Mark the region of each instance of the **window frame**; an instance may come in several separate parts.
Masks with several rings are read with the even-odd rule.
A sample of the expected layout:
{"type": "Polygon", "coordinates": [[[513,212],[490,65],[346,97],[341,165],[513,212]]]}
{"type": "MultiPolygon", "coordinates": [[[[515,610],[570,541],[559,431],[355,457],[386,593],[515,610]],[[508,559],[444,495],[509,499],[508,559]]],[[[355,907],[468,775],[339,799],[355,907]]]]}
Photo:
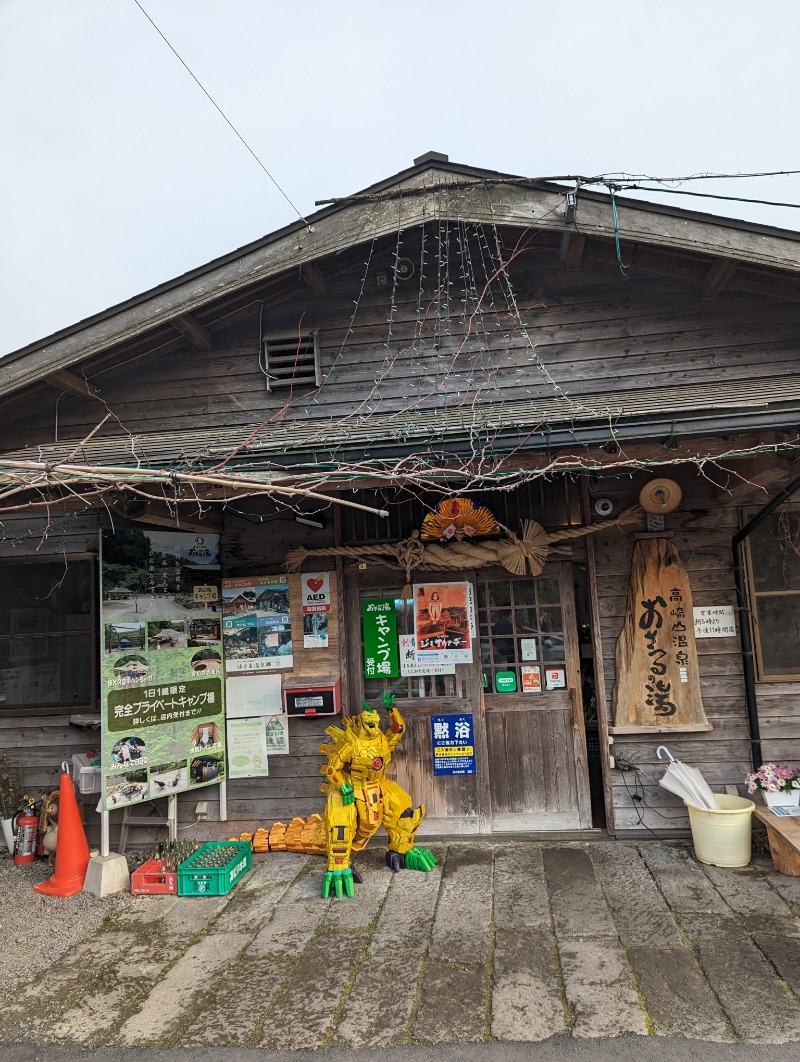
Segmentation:
{"type": "MultiPolygon", "coordinates": [[[[756,589],[755,569],[751,546],[751,534],[745,540],[745,565],[747,580],[748,612],[748,620],[750,624],[756,675],[756,680],[760,683],[783,683],[800,681],[800,661],[795,672],[783,672],[779,674],[766,674],[762,649],[758,607],[759,598],[773,598],[800,597],[800,588],[794,589],[760,591],[756,589]]],[[[800,519],[800,506],[788,504],[780,506],[770,516],[785,513],[792,513],[800,519]]],[[[744,509],[742,513],[742,526],[758,513],[757,509],[744,509]]]]}
{"type": "MultiPolygon", "coordinates": [[[[78,712],[95,713],[99,710],[97,566],[97,555],[90,552],[51,554],[42,556],[0,557],[0,577],[5,567],[17,569],[46,564],[58,566],[67,566],[78,563],[88,563],[89,582],[88,593],[89,604],[88,623],[85,631],[70,631],[65,628],[47,632],[48,637],[61,638],[68,635],[72,638],[84,633],[88,643],[86,647],[89,654],[89,678],[88,697],[66,702],[59,697],[59,703],[42,705],[36,703],[18,704],[0,703],[0,718],[35,716],[69,716],[78,712]]],[[[13,635],[1,636],[12,645],[13,635]]]]}

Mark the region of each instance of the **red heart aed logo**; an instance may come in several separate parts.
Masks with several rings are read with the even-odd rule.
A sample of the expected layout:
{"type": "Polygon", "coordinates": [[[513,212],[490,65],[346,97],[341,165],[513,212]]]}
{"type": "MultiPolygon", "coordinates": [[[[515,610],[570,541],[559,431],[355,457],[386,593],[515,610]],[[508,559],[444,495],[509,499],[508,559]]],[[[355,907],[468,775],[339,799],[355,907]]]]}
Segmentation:
{"type": "Polygon", "coordinates": [[[313,593],[317,593],[321,589],[324,584],[324,579],[318,576],[307,580],[307,585],[313,593]]]}

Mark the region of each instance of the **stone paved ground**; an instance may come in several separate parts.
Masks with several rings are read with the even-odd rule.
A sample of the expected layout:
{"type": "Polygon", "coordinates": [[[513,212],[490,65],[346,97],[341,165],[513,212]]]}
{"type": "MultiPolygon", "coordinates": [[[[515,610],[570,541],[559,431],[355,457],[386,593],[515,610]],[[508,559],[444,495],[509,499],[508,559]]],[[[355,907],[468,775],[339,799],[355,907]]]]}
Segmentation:
{"type": "Polygon", "coordinates": [[[534,1042],[557,1036],[673,1035],[708,1041],[777,1044],[800,1040],[800,879],[777,875],[763,857],[741,870],[723,870],[696,863],[690,845],[678,842],[537,842],[464,839],[432,844],[441,864],[431,875],[409,872],[391,876],[377,847],[358,862],[365,881],[352,900],[320,900],[322,859],[282,853],[256,857],[254,868],[227,898],[142,897],[4,1004],[0,1018],[0,1041],[27,1043],[67,1042],[87,1046],[243,1046],[276,1050],[474,1042],[490,1040],[534,1042]]]}

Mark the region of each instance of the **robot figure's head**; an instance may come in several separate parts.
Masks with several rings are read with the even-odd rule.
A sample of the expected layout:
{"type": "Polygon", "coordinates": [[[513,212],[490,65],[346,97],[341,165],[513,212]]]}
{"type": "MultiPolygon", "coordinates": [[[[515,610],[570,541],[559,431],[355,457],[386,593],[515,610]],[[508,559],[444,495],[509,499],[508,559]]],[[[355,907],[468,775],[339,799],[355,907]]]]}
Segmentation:
{"type": "Polygon", "coordinates": [[[371,735],[379,733],[380,727],[380,717],[378,711],[370,708],[364,708],[360,715],[360,722],[362,727],[365,732],[371,735]]]}

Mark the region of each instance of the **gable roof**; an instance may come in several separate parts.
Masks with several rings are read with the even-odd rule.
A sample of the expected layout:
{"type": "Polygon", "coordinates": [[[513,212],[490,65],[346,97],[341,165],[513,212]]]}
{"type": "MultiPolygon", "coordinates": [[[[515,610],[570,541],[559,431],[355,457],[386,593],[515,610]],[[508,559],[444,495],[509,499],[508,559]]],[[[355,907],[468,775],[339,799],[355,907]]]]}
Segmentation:
{"type": "Polygon", "coordinates": [[[571,188],[554,180],[531,179],[453,163],[438,157],[423,156],[415,165],[345,199],[334,201],[304,221],[295,222],[235,251],[6,356],[2,361],[1,395],[8,394],[196,310],[244,288],[357,245],[420,224],[435,217],[595,237],[644,244],[663,251],[689,253],[751,269],[772,271],[800,279],[800,233],[617,197],[618,226],[616,230],[609,194],[580,189],[574,219],[565,218],[565,200],[571,188]]]}

